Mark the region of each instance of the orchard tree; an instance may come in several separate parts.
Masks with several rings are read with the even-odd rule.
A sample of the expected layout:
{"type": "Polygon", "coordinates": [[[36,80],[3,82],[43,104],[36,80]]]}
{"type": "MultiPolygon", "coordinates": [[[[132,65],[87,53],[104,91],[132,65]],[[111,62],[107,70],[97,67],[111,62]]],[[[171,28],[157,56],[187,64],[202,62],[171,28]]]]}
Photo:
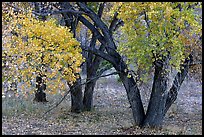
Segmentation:
{"type": "MultiPolygon", "coordinates": [[[[73,35],[68,27],[58,25],[57,21],[51,18],[45,21],[41,21],[33,17],[31,10],[19,11],[17,12],[13,10],[13,8],[8,7],[3,14],[3,25],[8,26],[8,32],[3,39],[4,43],[3,44],[3,54],[5,54],[7,58],[12,58],[12,62],[7,62],[11,65],[11,70],[16,78],[22,81],[27,88],[30,84],[30,80],[36,78],[36,92],[41,92],[48,88],[47,91],[53,94],[57,92],[66,88],[66,84],[71,85],[75,82],[78,77],[79,76],[75,74],[80,72],[80,64],[84,61],[81,54],[81,50],[79,42],[73,37],[73,35]],[[66,79],[65,83],[61,82],[66,79]]],[[[37,101],[46,101],[46,99],[41,100],[37,97],[37,101]]],[[[10,77],[13,75],[9,75],[5,77],[10,77]]]]}

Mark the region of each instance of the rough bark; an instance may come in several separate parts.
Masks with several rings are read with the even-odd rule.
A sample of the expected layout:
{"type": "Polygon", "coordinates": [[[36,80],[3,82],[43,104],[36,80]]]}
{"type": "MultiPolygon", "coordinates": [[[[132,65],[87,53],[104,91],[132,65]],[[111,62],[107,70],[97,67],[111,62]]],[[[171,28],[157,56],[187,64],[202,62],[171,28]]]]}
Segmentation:
{"type": "MultiPolygon", "coordinates": [[[[83,102],[84,107],[83,110],[86,111],[90,111],[93,107],[93,95],[94,89],[96,82],[96,80],[93,80],[89,82],[88,81],[85,87],[84,95],[83,102]]],[[[89,80],[88,78],[87,80],[89,80]]]]}
{"type": "Polygon", "coordinates": [[[149,103],[144,121],[142,125],[142,126],[159,127],[160,127],[163,121],[164,115],[165,103],[167,96],[167,81],[168,75],[166,71],[168,63],[168,59],[167,58],[163,60],[157,60],[155,63],[155,70],[153,84],[152,90],[149,103]]]}
{"type": "Polygon", "coordinates": [[[184,64],[180,66],[184,67],[183,68],[182,70],[181,68],[181,72],[178,72],[174,79],[173,84],[168,93],[167,99],[165,103],[165,108],[164,112],[165,114],[176,99],[178,94],[178,92],[185,78],[188,73],[189,67],[193,60],[193,57],[190,53],[189,58],[186,58],[184,64]]]}
{"type": "Polygon", "coordinates": [[[79,77],[75,83],[71,86],[70,85],[71,99],[71,112],[80,113],[83,109],[83,101],[82,90],[81,81],[81,77],[79,77]]]}
{"type": "MultiPolygon", "coordinates": [[[[85,86],[84,95],[83,103],[84,105],[84,110],[86,111],[90,111],[93,107],[93,97],[94,89],[97,79],[90,81],[90,79],[92,79],[97,76],[97,71],[99,67],[100,63],[102,60],[102,58],[93,54],[92,52],[88,52],[88,56],[86,60],[86,62],[87,70],[86,68],[87,73],[87,78],[86,80],[87,82],[85,86]]],[[[90,47],[93,48],[96,46],[96,39],[97,41],[96,34],[94,33],[92,33],[92,38],[90,43],[90,47]]],[[[102,3],[99,5],[98,14],[99,18],[101,18],[103,11],[104,7],[104,3],[102,3]]],[[[103,45],[100,45],[100,46],[99,50],[103,52],[105,49],[103,45]]],[[[100,75],[103,73],[98,74],[100,75]]],[[[95,26],[95,23],[94,24],[95,26]]]]}
{"type": "Polygon", "coordinates": [[[145,115],[144,110],[142,103],[141,98],[138,87],[136,85],[135,81],[132,77],[128,78],[126,73],[120,73],[119,75],[121,80],[122,80],[124,86],[126,90],[127,95],[132,111],[135,124],[136,125],[141,125],[143,121],[145,115]]]}
{"type": "MultiPolygon", "coordinates": [[[[95,70],[97,70],[98,68],[98,66],[93,66],[93,57],[94,57],[93,53],[89,52],[88,55],[87,60],[86,58],[86,62],[87,70],[86,68],[87,74],[86,82],[87,80],[87,82],[85,86],[84,95],[83,102],[84,106],[84,110],[86,111],[90,111],[92,109],[93,105],[93,96],[94,88],[96,81],[97,80],[89,81],[89,80],[96,76],[95,70]],[[95,69],[94,71],[93,69],[94,67],[95,69]]],[[[94,34],[93,33],[92,38],[90,43],[90,47],[95,47],[96,41],[97,40],[94,34]]]]}

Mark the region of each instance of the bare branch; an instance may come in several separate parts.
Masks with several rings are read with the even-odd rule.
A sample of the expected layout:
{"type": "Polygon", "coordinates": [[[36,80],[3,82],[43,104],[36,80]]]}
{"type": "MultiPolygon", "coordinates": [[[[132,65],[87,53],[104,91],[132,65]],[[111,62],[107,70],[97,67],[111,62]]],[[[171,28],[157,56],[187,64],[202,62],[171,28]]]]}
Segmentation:
{"type": "Polygon", "coordinates": [[[113,57],[108,54],[106,54],[106,53],[99,50],[95,48],[91,47],[89,47],[81,46],[82,49],[86,51],[91,52],[96,55],[99,56],[104,59],[108,61],[113,64],[115,64],[115,62],[113,58],[113,57]]]}
{"type": "MultiPolygon", "coordinates": [[[[72,90],[68,90],[65,94],[60,100],[60,101],[50,107],[51,108],[47,110],[42,116],[43,117],[49,112],[58,106],[59,106],[59,105],[66,97],[70,92],[72,90]]],[[[113,72],[105,75],[101,75],[100,77],[100,75],[90,79],[90,80],[87,81],[83,83],[79,84],[74,87],[75,88],[79,86],[83,85],[90,82],[91,81],[92,81],[99,78],[108,76],[112,75],[116,75],[119,73],[117,72],[113,72]]]]}
{"type": "MultiPolygon", "coordinates": [[[[113,41],[113,40],[109,32],[109,30],[106,24],[99,18],[97,14],[90,9],[84,4],[79,2],[77,2],[77,4],[83,11],[87,13],[87,17],[88,15],[93,21],[98,28],[100,28],[103,34],[105,39],[108,44],[108,47],[110,47],[114,49],[116,49],[117,48],[114,42],[113,41]]],[[[103,44],[106,45],[107,45],[107,44],[103,44]]]]}
{"type": "Polygon", "coordinates": [[[114,29],[115,28],[118,21],[118,17],[117,19],[118,13],[116,12],[115,11],[114,16],[109,28],[109,31],[112,33],[114,29]]]}
{"type": "MultiPolygon", "coordinates": [[[[71,10],[69,9],[67,10],[58,10],[48,11],[45,13],[40,13],[33,11],[31,12],[34,14],[40,16],[47,16],[57,14],[69,13],[77,15],[80,14],[85,14],[86,16],[86,13],[82,11],[71,10]]],[[[27,12],[29,11],[24,9],[11,5],[13,4],[6,3],[7,5],[17,10],[18,11],[22,11],[27,12]]]]}

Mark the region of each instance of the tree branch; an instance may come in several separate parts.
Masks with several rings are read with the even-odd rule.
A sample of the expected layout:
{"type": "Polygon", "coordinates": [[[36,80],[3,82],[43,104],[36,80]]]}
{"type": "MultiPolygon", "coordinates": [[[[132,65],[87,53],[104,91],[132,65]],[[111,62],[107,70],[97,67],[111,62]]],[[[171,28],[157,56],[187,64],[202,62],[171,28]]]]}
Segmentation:
{"type": "MultiPolygon", "coordinates": [[[[70,92],[72,90],[68,90],[65,94],[60,100],[60,101],[50,107],[50,109],[49,109],[45,112],[44,113],[42,116],[43,117],[49,112],[58,106],[59,106],[59,105],[67,96],[70,92]]],[[[90,80],[87,81],[83,83],[79,84],[74,87],[75,88],[79,86],[83,85],[90,82],[91,81],[92,81],[99,78],[108,76],[112,75],[116,75],[119,73],[117,72],[113,72],[105,75],[101,75],[100,77],[100,75],[90,79],[90,80]]]]}
{"type": "Polygon", "coordinates": [[[186,58],[184,64],[180,66],[184,68],[182,69],[181,67],[181,72],[178,72],[174,79],[173,84],[168,93],[168,94],[165,106],[164,114],[166,113],[174,101],[176,100],[178,92],[188,72],[190,64],[192,63],[193,59],[192,53],[191,55],[190,53],[189,57],[186,58]]]}
{"type": "MultiPolygon", "coordinates": [[[[41,13],[33,11],[31,12],[34,14],[40,16],[47,16],[56,14],[69,13],[77,15],[79,14],[83,14],[87,15],[85,12],[81,11],[79,11],[67,9],[68,10],[58,10],[46,11],[46,13],[41,13]]],[[[29,11],[24,9],[11,5],[13,4],[6,3],[7,5],[17,10],[18,11],[24,11],[28,12],[29,11]]]]}
{"type": "MultiPolygon", "coordinates": [[[[100,28],[104,36],[104,38],[106,41],[107,43],[108,41],[108,46],[114,49],[118,48],[116,47],[111,36],[108,28],[104,22],[99,18],[97,14],[90,9],[84,4],[79,2],[77,2],[77,4],[83,11],[87,13],[87,15],[91,18],[98,28],[100,28]]],[[[104,45],[106,45],[105,43],[104,45]]]]}
{"type": "Polygon", "coordinates": [[[108,61],[113,64],[115,64],[115,62],[113,58],[112,59],[112,55],[111,57],[110,55],[105,53],[101,51],[96,49],[97,48],[89,47],[81,46],[82,49],[86,51],[91,52],[96,55],[101,57],[102,58],[108,61]]]}
{"type": "Polygon", "coordinates": [[[100,4],[99,6],[98,15],[100,19],[102,16],[103,11],[105,4],[105,2],[104,2],[100,4]]]}

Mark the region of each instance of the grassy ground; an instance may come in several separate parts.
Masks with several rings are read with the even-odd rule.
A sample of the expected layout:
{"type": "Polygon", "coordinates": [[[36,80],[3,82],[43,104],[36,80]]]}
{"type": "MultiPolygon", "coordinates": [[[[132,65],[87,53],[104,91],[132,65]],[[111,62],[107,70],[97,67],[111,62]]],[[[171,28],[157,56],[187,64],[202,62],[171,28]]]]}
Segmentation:
{"type": "MultiPolygon", "coordinates": [[[[49,102],[45,104],[33,102],[33,95],[28,96],[27,99],[17,98],[13,96],[4,98],[2,98],[2,133],[7,135],[12,134],[39,134],[37,135],[46,134],[72,134],[76,135],[85,134],[98,134],[102,135],[125,134],[147,135],[151,134],[160,135],[202,135],[202,109],[200,105],[195,103],[198,101],[201,94],[200,92],[195,92],[199,97],[194,100],[186,103],[192,103],[188,107],[192,107],[193,111],[186,111],[185,106],[180,99],[171,107],[165,118],[165,121],[162,129],[159,130],[149,129],[148,128],[142,129],[133,126],[132,112],[131,112],[124,88],[121,83],[118,83],[117,81],[110,78],[102,78],[97,82],[96,89],[94,95],[94,109],[89,112],[85,112],[78,114],[74,114],[70,112],[70,95],[59,106],[44,117],[42,115],[52,104],[58,101],[63,96],[59,95],[46,95],[49,102]]],[[[194,88],[194,90],[200,90],[190,83],[184,84],[183,90],[194,88]],[[191,85],[193,87],[184,87],[187,85],[191,85]]],[[[142,94],[144,103],[149,97],[148,93],[142,92],[141,90],[142,94]]],[[[188,95],[185,93],[186,97],[188,95]]],[[[145,104],[147,105],[147,101],[145,104]]],[[[191,95],[188,96],[192,97],[191,95]]]]}

